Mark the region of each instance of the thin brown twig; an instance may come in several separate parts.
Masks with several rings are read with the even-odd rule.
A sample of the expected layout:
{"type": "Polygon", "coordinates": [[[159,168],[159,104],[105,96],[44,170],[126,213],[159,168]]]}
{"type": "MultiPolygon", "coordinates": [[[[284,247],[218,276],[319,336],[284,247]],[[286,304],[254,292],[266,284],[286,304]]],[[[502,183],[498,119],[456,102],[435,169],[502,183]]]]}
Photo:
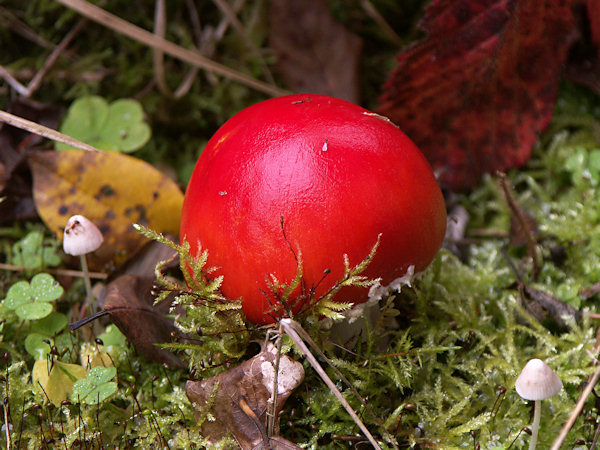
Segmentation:
{"type": "MultiPolygon", "coordinates": [[[[84,277],[84,272],[77,270],[63,269],[45,268],[44,271],[54,274],[62,276],[75,277],[84,277]]],[[[24,267],[12,264],[0,263],[0,270],[17,271],[24,271],[28,269],[24,267]]],[[[88,272],[90,278],[99,279],[104,279],[108,278],[108,275],[100,272],[88,272]]]]}
{"type": "Polygon", "coordinates": [[[506,176],[503,172],[498,172],[498,183],[504,194],[508,206],[511,211],[511,213],[517,220],[523,231],[526,238],[528,250],[532,259],[533,269],[533,279],[537,278],[540,268],[540,264],[537,251],[537,244],[533,238],[533,232],[522,212],[515,198],[506,176]]]}
{"type": "Polygon", "coordinates": [[[581,413],[582,410],[586,401],[600,378],[600,365],[598,367],[587,384],[583,392],[579,398],[569,418],[550,448],[550,450],[559,450],[566,438],[570,430],[581,413]]]}
{"type": "MultiPolygon", "coordinates": [[[[194,66],[190,70],[178,88],[173,92],[169,87],[166,81],[164,66],[164,52],[157,48],[153,48],[153,64],[156,83],[160,91],[166,96],[177,99],[182,97],[189,91],[198,72],[199,68],[194,66]]],[[[165,0],[156,0],[155,8],[154,29],[154,34],[159,37],[164,39],[166,31],[166,7],[165,0]]]]}
{"type": "Polygon", "coordinates": [[[269,95],[276,96],[284,95],[288,92],[275,86],[261,81],[204,57],[198,53],[182,47],[159,37],[96,6],[83,0],[56,0],[61,4],[98,23],[112,30],[125,35],[137,41],[154,48],[158,48],[165,53],[208,71],[212,71],[225,77],[239,82],[269,95]]]}
{"type": "Polygon", "coordinates": [[[0,123],[3,122],[15,127],[25,130],[46,138],[69,145],[73,147],[88,151],[97,152],[101,151],[87,144],[55,130],[1,110],[0,111],[0,123]]]}
{"type": "Polygon", "coordinates": [[[83,28],[87,20],[82,18],[77,23],[65,36],[59,44],[54,49],[48,58],[47,58],[42,67],[31,80],[27,87],[27,92],[26,97],[30,97],[39,87],[44,77],[59,57],[70,44],[72,41],[83,28]]]}

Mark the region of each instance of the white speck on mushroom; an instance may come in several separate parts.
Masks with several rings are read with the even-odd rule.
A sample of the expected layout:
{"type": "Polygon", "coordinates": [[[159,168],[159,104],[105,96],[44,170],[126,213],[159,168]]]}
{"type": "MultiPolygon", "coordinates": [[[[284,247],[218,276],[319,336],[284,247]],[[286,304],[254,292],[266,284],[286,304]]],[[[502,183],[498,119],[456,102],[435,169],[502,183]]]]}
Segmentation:
{"type": "Polygon", "coordinates": [[[322,151],[325,152],[328,150],[328,140],[326,139],[322,147],[322,151]]]}
{"type": "Polygon", "coordinates": [[[220,191],[219,194],[221,196],[227,195],[227,191],[220,191]]]}

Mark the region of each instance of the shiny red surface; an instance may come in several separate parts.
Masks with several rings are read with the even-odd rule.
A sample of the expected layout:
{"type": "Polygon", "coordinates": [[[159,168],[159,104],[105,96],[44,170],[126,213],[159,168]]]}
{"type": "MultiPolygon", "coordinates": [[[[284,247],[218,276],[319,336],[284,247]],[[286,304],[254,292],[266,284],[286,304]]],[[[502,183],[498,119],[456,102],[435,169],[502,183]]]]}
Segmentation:
{"type": "MultiPolygon", "coordinates": [[[[216,274],[224,274],[223,293],[231,299],[242,298],[243,310],[250,321],[261,324],[273,322],[273,318],[264,312],[272,308],[264,293],[269,291],[266,280],[273,274],[280,282],[291,283],[297,272],[296,260],[284,237],[297,253],[302,255],[305,288],[309,289],[321,281],[325,269],[331,270],[315,291],[317,297],[330,288],[344,273],[343,255],[347,254],[352,266],[364,260],[381,233],[380,248],[365,274],[371,277],[381,277],[384,284],[404,274],[409,265],[415,265],[417,272],[427,267],[442,244],[446,225],[446,212],[443,197],[428,163],[413,143],[396,127],[385,119],[351,103],[322,95],[294,95],[271,99],[246,108],[224,124],[211,139],[199,158],[185,195],[180,233],[196,253],[198,241],[209,252],[208,265],[220,267],[216,274]],[[280,217],[284,219],[285,237],[282,230],[280,217]]],[[[335,299],[359,303],[368,299],[366,290],[348,289],[341,291],[335,299]]]]}

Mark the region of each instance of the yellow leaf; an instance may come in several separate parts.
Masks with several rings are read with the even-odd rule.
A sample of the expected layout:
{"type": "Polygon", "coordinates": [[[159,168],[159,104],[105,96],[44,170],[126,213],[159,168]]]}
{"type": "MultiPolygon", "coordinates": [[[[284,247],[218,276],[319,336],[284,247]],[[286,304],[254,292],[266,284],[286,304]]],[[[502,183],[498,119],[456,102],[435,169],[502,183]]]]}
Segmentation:
{"type": "Polygon", "coordinates": [[[72,387],[75,381],[86,377],[86,370],[83,366],[55,361],[53,365],[48,361],[44,359],[35,362],[32,372],[32,377],[33,385],[38,389],[41,387],[45,393],[44,397],[46,396],[55,406],[59,406],[63,400],[67,400],[72,392],[72,387]]]}
{"type": "Polygon", "coordinates": [[[176,183],[149,164],[141,160],[124,154],[109,152],[91,152],[76,150],[59,152],[36,152],[29,157],[34,183],[34,200],[39,214],[48,227],[61,238],[67,221],[71,215],[80,214],[92,220],[104,234],[104,243],[89,259],[90,266],[100,271],[109,263],[118,264],[142,245],[146,240],[132,228],[132,223],[141,223],[159,232],[178,235],[183,195],[176,183]]]}

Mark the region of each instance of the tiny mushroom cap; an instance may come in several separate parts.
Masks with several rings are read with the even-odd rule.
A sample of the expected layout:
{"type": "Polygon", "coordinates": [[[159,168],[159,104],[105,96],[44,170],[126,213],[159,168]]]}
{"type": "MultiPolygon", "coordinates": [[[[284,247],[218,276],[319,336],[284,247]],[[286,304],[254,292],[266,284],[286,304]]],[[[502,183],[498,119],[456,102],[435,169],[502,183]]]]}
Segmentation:
{"type": "Polygon", "coordinates": [[[103,241],[103,237],[101,232],[95,224],[85,217],[80,215],[75,215],[70,217],[65,228],[63,238],[63,250],[68,254],[77,256],[89,253],[97,249],[103,241]]]}
{"type": "Polygon", "coordinates": [[[562,388],[562,382],[559,378],[546,363],[539,359],[531,359],[525,366],[516,381],[515,388],[518,394],[523,398],[527,400],[543,400],[551,397],[557,394],[562,388]]]}

